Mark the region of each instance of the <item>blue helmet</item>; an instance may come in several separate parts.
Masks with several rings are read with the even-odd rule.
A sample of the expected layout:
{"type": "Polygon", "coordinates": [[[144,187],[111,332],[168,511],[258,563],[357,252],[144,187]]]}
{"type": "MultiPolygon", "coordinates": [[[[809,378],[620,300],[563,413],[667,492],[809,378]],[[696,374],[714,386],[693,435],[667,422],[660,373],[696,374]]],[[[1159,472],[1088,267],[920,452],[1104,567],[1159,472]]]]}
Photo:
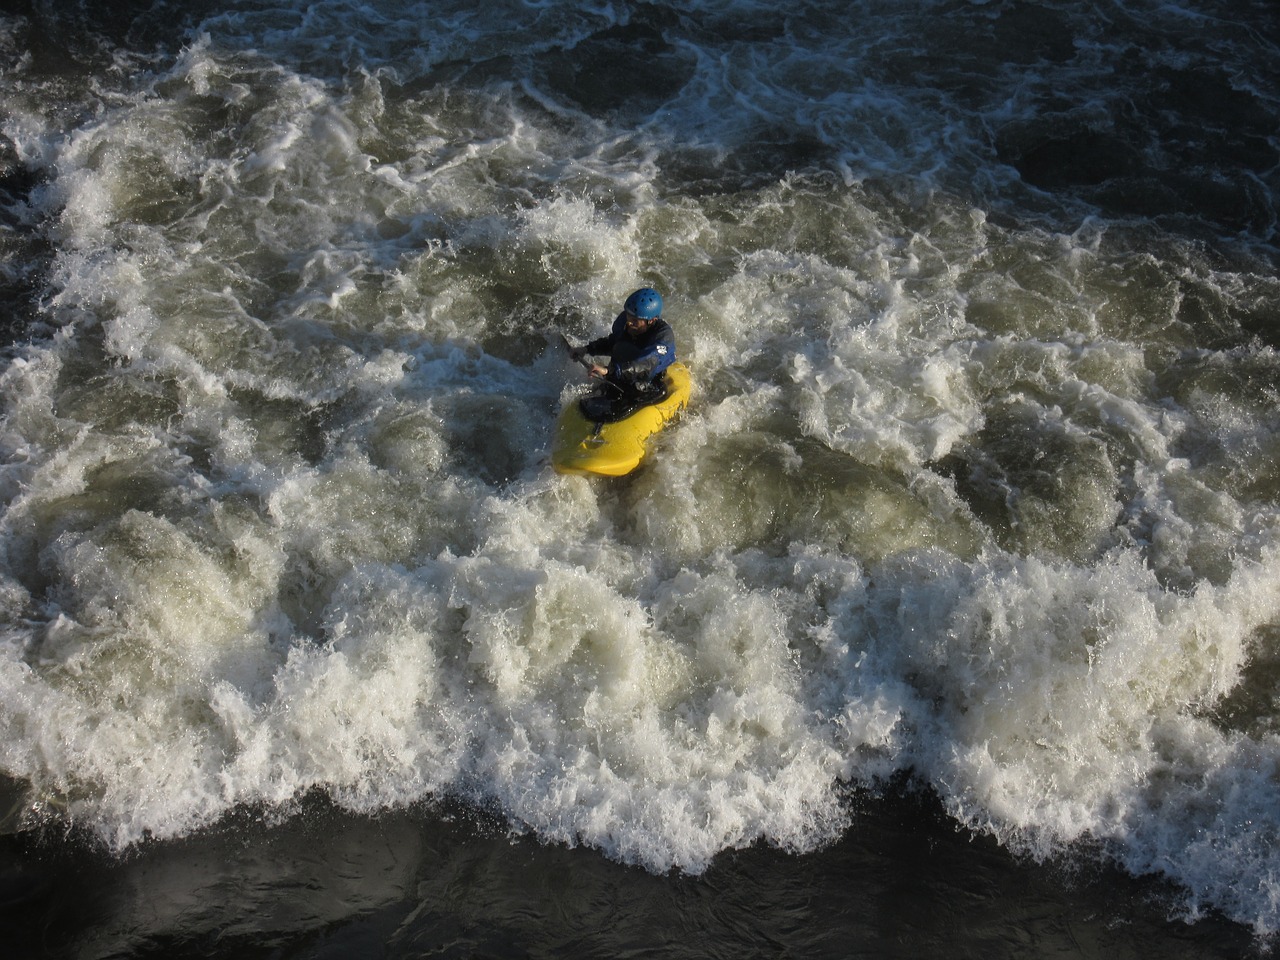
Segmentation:
{"type": "Polygon", "coordinates": [[[661,317],[663,308],[663,299],[657,291],[651,288],[642,288],[632,293],[625,302],[624,307],[625,311],[642,319],[649,320],[661,317]]]}

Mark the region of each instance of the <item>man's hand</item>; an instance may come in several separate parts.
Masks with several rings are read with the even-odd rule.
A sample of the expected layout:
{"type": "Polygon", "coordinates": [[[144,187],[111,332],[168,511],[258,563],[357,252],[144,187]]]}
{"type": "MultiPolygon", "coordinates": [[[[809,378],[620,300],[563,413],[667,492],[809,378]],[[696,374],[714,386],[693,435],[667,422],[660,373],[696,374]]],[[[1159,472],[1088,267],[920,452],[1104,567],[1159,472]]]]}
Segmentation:
{"type": "Polygon", "coordinates": [[[594,378],[601,379],[605,378],[607,374],[607,367],[597,364],[592,364],[587,368],[590,376],[594,378]]]}

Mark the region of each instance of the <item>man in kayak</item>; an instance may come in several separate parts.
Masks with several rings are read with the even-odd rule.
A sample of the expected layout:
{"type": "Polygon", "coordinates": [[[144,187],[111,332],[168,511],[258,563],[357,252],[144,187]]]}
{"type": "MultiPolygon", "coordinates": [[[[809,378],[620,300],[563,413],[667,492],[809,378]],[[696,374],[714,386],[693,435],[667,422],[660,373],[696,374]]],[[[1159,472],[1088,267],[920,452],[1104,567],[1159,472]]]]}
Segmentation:
{"type": "Polygon", "coordinates": [[[608,366],[594,363],[588,365],[589,374],[613,384],[627,397],[646,402],[659,399],[664,394],[663,373],[675,359],[675,339],[672,327],[662,318],[663,298],[653,288],[641,288],[628,297],[609,334],[570,351],[571,358],[578,362],[585,356],[610,355],[608,366]]]}

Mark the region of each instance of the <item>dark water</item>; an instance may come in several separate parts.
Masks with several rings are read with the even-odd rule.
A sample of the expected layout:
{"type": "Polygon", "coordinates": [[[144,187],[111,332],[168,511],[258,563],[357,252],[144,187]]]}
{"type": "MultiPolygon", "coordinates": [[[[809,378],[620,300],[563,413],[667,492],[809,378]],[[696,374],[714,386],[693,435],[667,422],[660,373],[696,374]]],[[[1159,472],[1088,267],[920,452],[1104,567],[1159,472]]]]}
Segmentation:
{"type": "Polygon", "coordinates": [[[1267,953],[1280,922],[1280,576],[1280,17],[1273,2],[571,3],[350,2],[24,2],[0,15],[0,318],[5,334],[0,441],[0,908],[13,957],[1246,957],[1267,953]],[[598,335],[629,289],[660,286],[698,392],[684,419],[636,476],[612,483],[552,476],[545,455],[556,411],[576,390],[555,343],[598,335]]]}
{"type": "Polygon", "coordinates": [[[659,876],[580,851],[511,835],[498,823],[465,810],[387,813],[374,818],[347,817],[321,801],[304,804],[298,815],[272,828],[240,816],[205,834],[142,849],[122,858],[96,856],[59,844],[8,843],[5,914],[21,956],[466,957],[644,956],[699,957],[1152,957],[1220,958],[1258,955],[1256,941],[1241,927],[1210,917],[1189,924],[1166,916],[1169,890],[1093,863],[1018,863],[993,841],[959,831],[928,798],[909,793],[859,801],[854,827],[831,848],[801,857],[762,847],[725,854],[701,877],[659,876]]]}

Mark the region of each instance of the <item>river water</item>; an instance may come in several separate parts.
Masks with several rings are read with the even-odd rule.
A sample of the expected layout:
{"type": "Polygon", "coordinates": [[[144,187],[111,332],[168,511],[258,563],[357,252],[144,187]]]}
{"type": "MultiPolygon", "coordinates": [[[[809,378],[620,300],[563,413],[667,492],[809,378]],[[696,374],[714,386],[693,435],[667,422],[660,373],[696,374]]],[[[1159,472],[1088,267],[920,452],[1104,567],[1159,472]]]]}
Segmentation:
{"type": "Polygon", "coordinates": [[[1234,957],[1266,952],[1280,926],[1280,354],[1280,19],[1264,0],[637,2],[378,0],[26,3],[0,18],[0,302],[7,336],[0,382],[0,899],[17,947],[31,956],[425,956],[1234,957]],[[634,287],[660,288],[696,393],[637,474],[616,480],[555,476],[547,450],[557,410],[585,387],[559,345],[600,335],[634,287]]]}

